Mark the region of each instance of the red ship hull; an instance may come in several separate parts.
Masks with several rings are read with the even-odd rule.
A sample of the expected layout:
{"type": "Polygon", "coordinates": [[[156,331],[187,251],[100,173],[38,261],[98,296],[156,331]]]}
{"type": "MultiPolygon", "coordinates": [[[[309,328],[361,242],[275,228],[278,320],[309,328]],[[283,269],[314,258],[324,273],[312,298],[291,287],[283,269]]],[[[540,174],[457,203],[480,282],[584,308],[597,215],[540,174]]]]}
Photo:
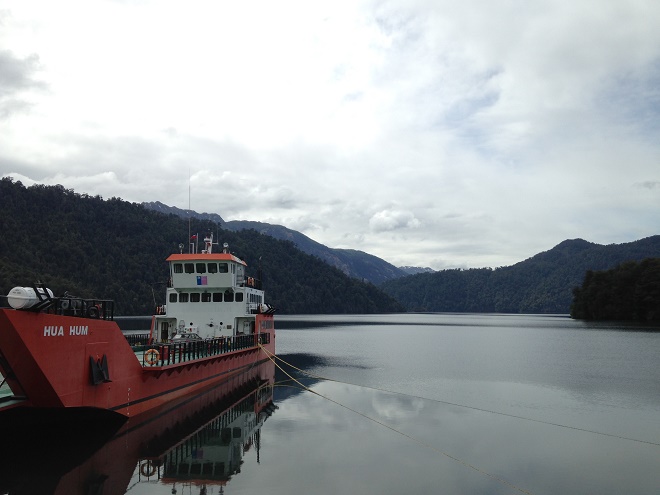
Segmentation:
{"type": "Polygon", "coordinates": [[[256,315],[256,327],[269,334],[266,345],[252,347],[164,366],[143,367],[116,323],[108,320],[66,316],[9,309],[0,309],[0,371],[16,397],[23,397],[22,401],[5,402],[4,409],[12,407],[55,408],[92,408],[108,410],[126,417],[135,417],[201,392],[234,374],[242,372],[269,358],[269,353],[275,353],[275,333],[271,315],[256,315]],[[99,383],[94,378],[94,364],[106,363],[107,379],[99,383]]]}

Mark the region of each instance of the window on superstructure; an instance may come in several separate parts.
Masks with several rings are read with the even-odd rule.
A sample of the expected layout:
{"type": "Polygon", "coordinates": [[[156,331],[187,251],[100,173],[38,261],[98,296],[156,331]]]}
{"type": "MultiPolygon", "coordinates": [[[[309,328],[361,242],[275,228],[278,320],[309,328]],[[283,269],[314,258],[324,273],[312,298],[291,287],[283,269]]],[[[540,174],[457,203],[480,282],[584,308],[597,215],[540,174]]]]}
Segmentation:
{"type": "Polygon", "coordinates": [[[213,292],[212,298],[213,302],[222,302],[222,293],[215,292],[214,294],[213,292]]]}
{"type": "Polygon", "coordinates": [[[196,272],[202,274],[202,273],[206,273],[206,263],[197,263],[196,266],[196,272]]]}
{"type": "Polygon", "coordinates": [[[177,294],[175,293],[171,293],[169,296],[169,302],[172,303],[176,303],[177,301],[177,294]]]}
{"type": "Polygon", "coordinates": [[[180,293],[179,296],[179,302],[182,303],[187,303],[189,299],[189,294],[187,293],[180,293]]]}
{"type": "Polygon", "coordinates": [[[226,263],[219,263],[219,273],[228,273],[228,264],[226,263]]]}
{"type": "Polygon", "coordinates": [[[203,293],[202,294],[202,302],[210,302],[211,300],[211,293],[205,292],[203,293]]]}
{"type": "Polygon", "coordinates": [[[233,302],[234,300],[234,293],[230,291],[226,291],[224,294],[224,301],[227,302],[233,302]]]}
{"type": "Polygon", "coordinates": [[[194,273],[194,264],[192,263],[184,263],[185,273],[189,273],[188,274],[194,273]]]}
{"type": "Polygon", "coordinates": [[[208,263],[208,272],[211,273],[217,273],[218,269],[217,267],[217,263],[208,263]]]}
{"type": "Polygon", "coordinates": [[[173,265],[173,269],[174,273],[183,273],[183,265],[180,263],[176,263],[173,265]]]}
{"type": "Polygon", "coordinates": [[[243,293],[241,292],[237,292],[235,295],[235,301],[238,302],[243,302],[243,293]]]}
{"type": "Polygon", "coordinates": [[[200,302],[200,293],[198,293],[194,292],[190,294],[190,301],[193,302],[200,302]]]}

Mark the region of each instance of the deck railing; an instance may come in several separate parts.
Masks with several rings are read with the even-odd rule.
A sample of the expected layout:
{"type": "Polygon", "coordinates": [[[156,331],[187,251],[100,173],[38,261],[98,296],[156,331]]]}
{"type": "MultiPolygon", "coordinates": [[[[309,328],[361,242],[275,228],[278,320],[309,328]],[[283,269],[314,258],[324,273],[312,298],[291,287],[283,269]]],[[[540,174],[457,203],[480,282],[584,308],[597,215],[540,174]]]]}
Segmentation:
{"type": "Polygon", "coordinates": [[[136,354],[144,367],[166,366],[245,349],[253,348],[270,343],[270,334],[266,333],[248,335],[242,335],[201,340],[171,343],[165,343],[136,347],[136,354]]]}
{"type": "Polygon", "coordinates": [[[126,339],[131,346],[137,346],[147,344],[150,336],[149,333],[143,333],[139,334],[124,334],[126,339]]]}

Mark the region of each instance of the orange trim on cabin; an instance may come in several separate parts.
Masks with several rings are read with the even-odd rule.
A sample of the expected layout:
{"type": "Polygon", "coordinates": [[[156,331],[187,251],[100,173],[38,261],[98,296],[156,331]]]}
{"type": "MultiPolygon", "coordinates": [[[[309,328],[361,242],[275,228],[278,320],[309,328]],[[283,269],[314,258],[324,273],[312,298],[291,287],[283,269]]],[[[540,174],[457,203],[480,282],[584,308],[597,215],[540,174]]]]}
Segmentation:
{"type": "Polygon", "coordinates": [[[172,254],[165,260],[169,262],[174,261],[201,261],[199,262],[208,261],[234,261],[243,265],[247,266],[247,264],[242,260],[231,254],[227,253],[211,253],[209,254],[200,253],[196,254],[172,254]]]}

